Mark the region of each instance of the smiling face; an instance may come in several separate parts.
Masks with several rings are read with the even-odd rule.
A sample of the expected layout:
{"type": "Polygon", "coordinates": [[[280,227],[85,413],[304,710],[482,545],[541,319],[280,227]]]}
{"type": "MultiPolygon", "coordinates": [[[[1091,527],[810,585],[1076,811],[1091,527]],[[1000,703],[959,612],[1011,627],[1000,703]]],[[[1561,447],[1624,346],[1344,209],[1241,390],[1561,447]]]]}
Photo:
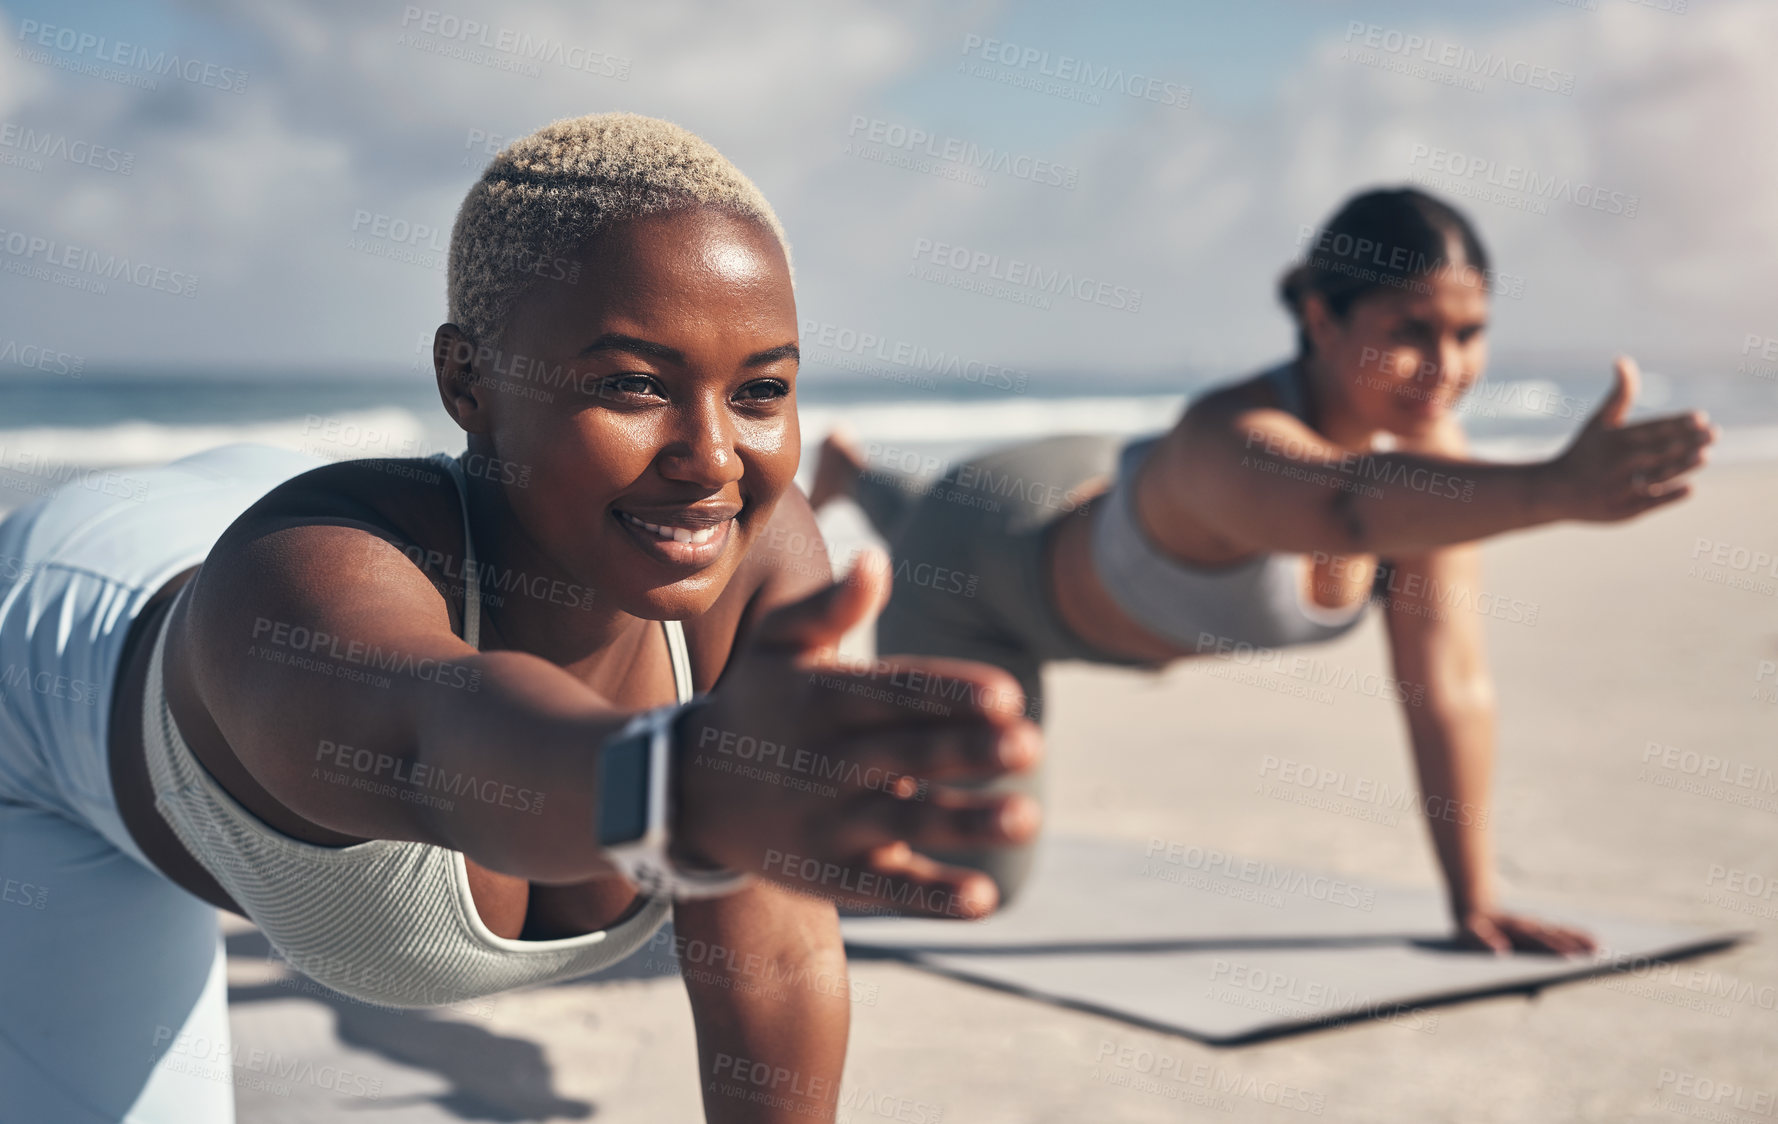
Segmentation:
{"type": "Polygon", "coordinates": [[[1474,269],[1456,267],[1415,279],[1412,288],[1379,290],[1357,298],[1342,317],[1333,315],[1317,295],[1306,296],[1302,313],[1318,377],[1328,382],[1329,398],[1342,404],[1354,425],[1371,432],[1381,430],[1408,437],[1424,434],[1445,417],[1481,375],[1487,359],[1486,332],[1488,309],[1487,280],[1474,269]]]}
{"type": "Polygon", "coordinates": [[[798,365],[796,316],[788,264],[774,234],[755,223],[711,208],[688,207],[617,223],[596,235],[579,253],[576,280],[543,280],[515,305],[496,352],[476,355],[471,408],[452,406],[470,436],[470,454],[484,453],[517,531],[551,568],[594,590],[602,605],[648,619],[689,619],[706,611],[725,587],[795,473],[801,452],[794,391],[798,365]]]}

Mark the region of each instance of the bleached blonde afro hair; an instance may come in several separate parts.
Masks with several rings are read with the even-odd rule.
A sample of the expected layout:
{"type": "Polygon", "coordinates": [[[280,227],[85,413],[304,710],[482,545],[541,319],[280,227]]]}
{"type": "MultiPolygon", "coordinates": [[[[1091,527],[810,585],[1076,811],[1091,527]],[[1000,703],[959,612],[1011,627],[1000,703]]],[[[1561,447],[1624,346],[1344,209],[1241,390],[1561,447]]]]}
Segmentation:
{"type": "Polygon", "coordinates": [[[685,206],[711,206],[761,223],[775,235],[789,262],[790,249],[780,221],[757,187],[712,145],[677,124],[636,114],[606,113],[559,120],[507,145],[495,156],[461,204],[451,235],[447,276],[448,318],[480,345],[496,342],[517,299],[541,277],[563,278],[567,264],[591,236],[614,223],[685,206]]]}

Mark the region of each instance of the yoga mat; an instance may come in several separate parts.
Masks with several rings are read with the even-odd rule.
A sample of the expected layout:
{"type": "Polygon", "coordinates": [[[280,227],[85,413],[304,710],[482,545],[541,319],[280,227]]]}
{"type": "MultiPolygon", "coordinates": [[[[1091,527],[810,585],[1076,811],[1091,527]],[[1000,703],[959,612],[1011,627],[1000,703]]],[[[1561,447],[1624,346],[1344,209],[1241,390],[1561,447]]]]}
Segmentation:
{"type": "Polygon", "coordinates": [[[848,948],[858,953],[896,956],[929,970],[1223,1046],[1364,1018],[1382,1018],[1414,1030],[1431,1031],[1441,1017],[1426,1007],[1501,992],[1532,991],[1553,983],[1616,970],[1649,971],[1651,962],[1728,946],[1751,933],[1618,919],[1549,906],[1517,905],[1544,920],[1586,926],[1601,943],[1599,954],[1575,959],[1520,953],[1501,956],[1457,950],[1448,944],[1449,924],[1440,892],[1373,883],[1224,854],[1214,848],[1152,840],[1147,844],[1055,836],[1045,840],[1020,898],[984,922],[848,916],[842,924],[848,948]]]}

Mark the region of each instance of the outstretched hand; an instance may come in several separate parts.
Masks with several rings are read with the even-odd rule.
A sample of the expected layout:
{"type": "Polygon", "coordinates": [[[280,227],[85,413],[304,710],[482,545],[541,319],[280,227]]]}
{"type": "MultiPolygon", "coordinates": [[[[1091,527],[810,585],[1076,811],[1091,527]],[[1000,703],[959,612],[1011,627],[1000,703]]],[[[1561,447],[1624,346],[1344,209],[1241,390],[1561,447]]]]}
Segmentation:
{"type": "Polygon", "coordinates": [[[1696,411],[1629,424],[1624,423],[1639,386],[1638,368],[1630,357],[1620,357],[1615,364],[1615,386],[1563,454],[1551,463],[1555,503],[1562,517],[1599,522],[1621,521],[1687,497],[1692,487],[1677,478],[1705,464],[1705,450],[1718,435],[1703,413],[1696,411]]]}
{"type": "Polygon", "coordinates": [[[1040,808],[1028,796],[971,794],[927,782],[986,779],[1033,767],[1042,749],[1037,726],[1023,716],[1024,702],[1015,679],[997,667],[960,660],[910,657],[855,664],[836,654],[842,636],[880,611],[890,587],[887,559],[878,551],[866,551],[846,578],[763,617],[706,705],[693,709],[681,723],[676,844],[687,854],[859,910],[934,916],[979,917],[995,909],[999,898],[993,880],[979,871],[936,863],[922,852],[1025,842],[1036,834],[1040,808]]]}

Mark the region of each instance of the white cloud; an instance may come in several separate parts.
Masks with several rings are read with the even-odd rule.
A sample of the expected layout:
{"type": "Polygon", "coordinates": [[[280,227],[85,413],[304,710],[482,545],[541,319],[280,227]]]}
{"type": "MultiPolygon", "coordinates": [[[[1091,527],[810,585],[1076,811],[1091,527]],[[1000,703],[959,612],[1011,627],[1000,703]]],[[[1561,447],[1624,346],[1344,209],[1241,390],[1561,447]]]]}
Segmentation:
{"type": "Polygon", "coordinates": [[[139,290],[96,296],[0,277],[8,303],[61,346],[98,358],[264,364],[403,362],[443,308],[442,271],[372,257],[345,247],[355,212],[376,211],[445,230],[484,153],[464,147],[470,129],[512,137],[556,117],[620,107],[678,120],[718,143],[768,191],[796,240],[803,314],[1022,366],[1108,372],[1258,362],[1287,346],[1290,332],[1271,294],[1303,223],[1319,221],[1352,189],[1406,179],[1416,143],[1640,196],[1633,221],[1553,201],[1544,215],[1463,198],[1504,270],[1527,277],[1528,300],[1497,302],[1498,347],[1596,352],[1630,348],[1713,358],[1733,352],[1746,332],[1778,334],[1778,210],[1768,200],[1778,176],[1778,141],[1769,124],[1778,78],[1760,48],[1778,39],[1778,8],[1753,0],[1671,14],[1615,3],[1591,14],[1558,8],[1491,29],[1445,36],[1474,51],[1531,60],[1578,76],[1570,98],[1491,80],[1480,94],[1341,60],[1343,17],[1261,104],[1222,109],[1208,90],[1184,113],[1135,101],[1100,112],[1086,129],[1047,99],[948,74],[961,31],[994,27],[997,5],[837,3],[451,4],[443,11],[629,59],[627,82],[545,66],[535,79],[400,45],[404,8],[335,3],[217,7],[213,14],[253,73],[246,96],[181,85],[150,95],[0,55],[0,105],[7,119],[94,137],[138,153],[131,177],[60,167],[35,174],[1,166],[0,222],[198,271],[203,299],[182,302],[139,290]],[[1065,192],[992,173],[980,188],[843,154],[853,113],[908,119],[909,91],[965,103],[985,138],[1016,117],[1033,155],[1080,167],[1079,188],[1065,192]],[[1137,316],[1065,300],[1047,314],[906,277],[918,238],[950,241],[1143,289],[1145,310],[1137,316]]]}

